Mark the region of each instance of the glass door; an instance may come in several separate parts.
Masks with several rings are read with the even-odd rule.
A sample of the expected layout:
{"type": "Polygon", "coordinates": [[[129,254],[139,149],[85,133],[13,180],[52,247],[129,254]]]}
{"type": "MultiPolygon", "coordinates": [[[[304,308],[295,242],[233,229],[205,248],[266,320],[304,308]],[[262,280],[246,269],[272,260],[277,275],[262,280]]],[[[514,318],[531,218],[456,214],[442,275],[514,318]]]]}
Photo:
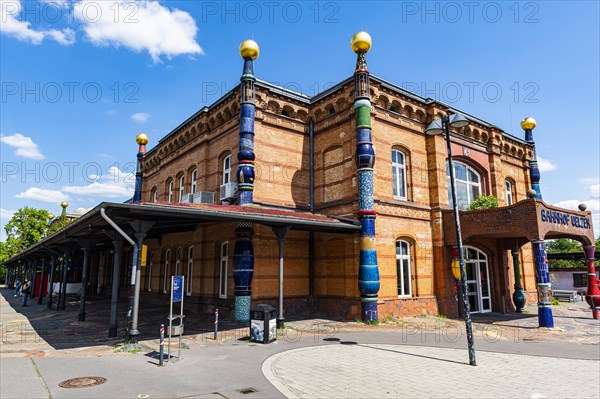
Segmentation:
{"type": "Polygon", "coordinates": [[[489,272],[487,260],[487,256],[483,252],[471,247],[464,247],[465,257],[466,281],[468,288],[468,297],[471,313],[484,313],[491,312],[491,295],[489,285],[489,272]]]}

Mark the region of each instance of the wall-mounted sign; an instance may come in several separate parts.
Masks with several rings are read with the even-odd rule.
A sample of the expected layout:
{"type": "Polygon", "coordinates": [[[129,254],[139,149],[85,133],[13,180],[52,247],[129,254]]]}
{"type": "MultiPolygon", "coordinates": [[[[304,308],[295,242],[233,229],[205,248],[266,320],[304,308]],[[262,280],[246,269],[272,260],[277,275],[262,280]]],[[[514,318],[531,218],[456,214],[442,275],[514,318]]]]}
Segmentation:
{"type": "Polygon", "coordinates": [[[578,215],[560,211],[540,209],[540,218],[542,222],[557,224],[562,225],[567,227],[571,226],[576,228],[589,229],[591,228],[591,223],[589,218],[585,216],[578,215]]]}

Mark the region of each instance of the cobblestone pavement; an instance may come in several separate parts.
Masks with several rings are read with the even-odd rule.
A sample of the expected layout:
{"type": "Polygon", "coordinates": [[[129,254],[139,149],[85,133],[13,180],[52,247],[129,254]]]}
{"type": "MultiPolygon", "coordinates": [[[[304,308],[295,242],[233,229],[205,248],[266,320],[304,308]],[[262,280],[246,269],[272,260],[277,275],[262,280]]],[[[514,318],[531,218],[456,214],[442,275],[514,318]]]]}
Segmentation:
{"type": "Polygon", "coordinates": [[[600,397],[600,362],[593,360],[579,360],[497,353],[477,351],[478,367],[468,365],[466,350],[412,346],[345,343],[339,345],[316,346],[291,350],[273,355],[263,363],[262,370],[267,379],[287,398],[496,398],[551,398],[600,397]]]}

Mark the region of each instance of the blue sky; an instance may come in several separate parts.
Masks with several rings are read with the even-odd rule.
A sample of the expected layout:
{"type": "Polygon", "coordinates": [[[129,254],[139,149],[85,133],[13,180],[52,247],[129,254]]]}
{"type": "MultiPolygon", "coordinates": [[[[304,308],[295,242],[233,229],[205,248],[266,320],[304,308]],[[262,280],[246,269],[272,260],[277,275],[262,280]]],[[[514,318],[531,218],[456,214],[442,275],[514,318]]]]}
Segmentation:
{"type": "Polygon", "coordinates": [[[134,136],[143,131],[150,136],[150,146],[205,104],[212,103],[238,83],[242,65],[237,46],[247,37],[258,41],[262,52],[255,66],[257,77],[311,95],[351,75],[356,57],[349,48],[349,39],[359,29],[370,32],[374,45],[368,56],[369,69],[373,74],[425,96],[434,97],[522,137],[518,122],[525,116],[534,116],[538,122],[535,137],[542,166],[542,192],[546,202],[572,208],[584,201],[594,213],[595,233],[600,233],[598,214],[600,207],[599,3],[595,1],[493,2],[330,2],[112,1],[36,1],[2,0],[0,47],[1,112],[0,119],[2,180],[1,205],[2,227],[13,211],[27,205],[60,212],[59,201],[67,199],[71,210],[91,207],[103,200],[123,201],[131,195],[136,146],[134,136]]]}

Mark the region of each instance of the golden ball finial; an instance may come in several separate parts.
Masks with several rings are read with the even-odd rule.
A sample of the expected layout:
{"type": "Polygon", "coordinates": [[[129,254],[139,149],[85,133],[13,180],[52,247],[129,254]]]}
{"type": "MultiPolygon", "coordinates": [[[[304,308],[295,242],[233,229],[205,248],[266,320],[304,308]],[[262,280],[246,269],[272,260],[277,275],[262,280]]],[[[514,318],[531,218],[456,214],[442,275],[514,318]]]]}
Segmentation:
{"type": "Polygon", "coordinates": [[[531,130],[535,129],[536,125],[536,121],[534,118],[530,117],[525,117],[521,122],[521,126],[523,130],[531,130]]]}
{"type": "Polygon", "coordinates": [[[55,215],[51,213],[49,213],[47,217],[50,221],[51,220],[55,218],[55,215]]]}
{"type": "Polygon", "coordinates": [[[64,209],[66,209],[68,206],[68,202],[64,201],[62,202],[61,202],[60,206],[64,209]]]}
{"type": "Polygon", "coordinates": [[[136,137],[136,141],[138,145],[143,145],[147,144],[149,140],[147,135],[144,133],[139,133],[136,137]]]}
{"type": "Polygon", "coordinates": [[[259,55],[260,51],[260,49],[257,43],[253,40],[245,40],[240,44],[239,51],[242,58],[250,58],[253,60],[257,59],[259,55]]]}
{"type": "Polygon", "coordinates": [[[372,39],[370,35],[366,32],[360,32],[356,33],[351,40],[351,47],[354,52],[357,53],[360,51],[368,52],[372,45],[372,39]]]}

